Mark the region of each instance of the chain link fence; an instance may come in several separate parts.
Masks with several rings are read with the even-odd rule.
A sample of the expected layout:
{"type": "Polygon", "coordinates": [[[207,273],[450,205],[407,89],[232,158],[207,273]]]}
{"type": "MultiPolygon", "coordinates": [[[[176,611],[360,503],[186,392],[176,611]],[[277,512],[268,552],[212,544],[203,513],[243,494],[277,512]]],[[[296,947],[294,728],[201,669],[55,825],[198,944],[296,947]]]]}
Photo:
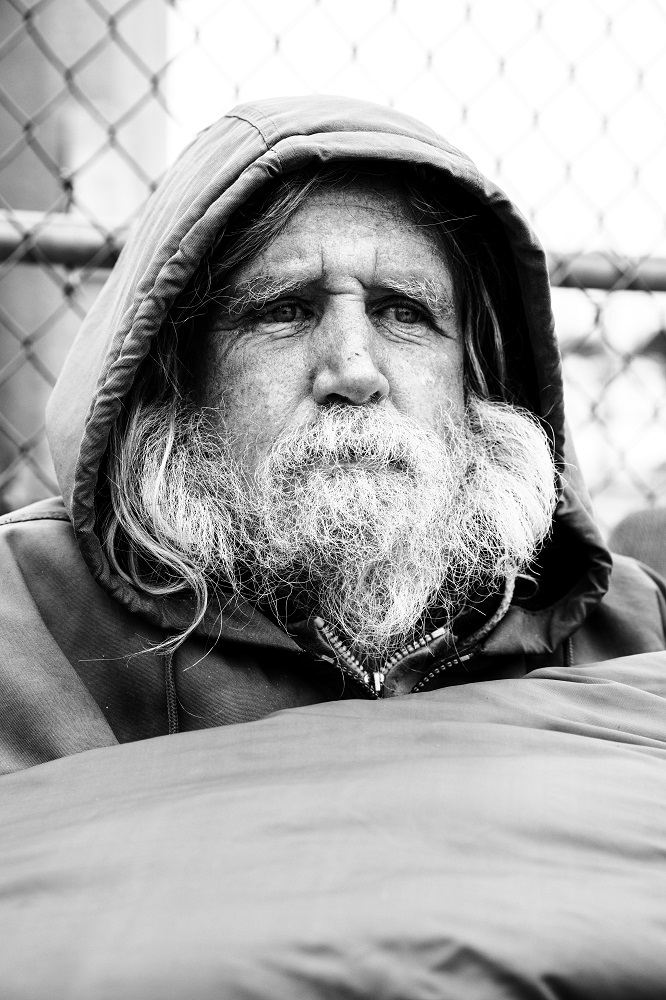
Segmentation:
{"type": "Polygon", "coordinates": [[[240,100],[278,94],[339,93],[389,103],[426,121],[464,149],[522,206],[549,250],[556,315],[564,359],[568,411],[579,455],[603,529],[609,530],[627,511],[666,500],[666,82],[666,5],[660,0],[468,0],[106,0],[4,0],[0,8],[0,506],[4,511],[58,491],[43,430],[43,407],[78,325],[97,294],[126,232],[171,160],[196,132],[240,100]]]}

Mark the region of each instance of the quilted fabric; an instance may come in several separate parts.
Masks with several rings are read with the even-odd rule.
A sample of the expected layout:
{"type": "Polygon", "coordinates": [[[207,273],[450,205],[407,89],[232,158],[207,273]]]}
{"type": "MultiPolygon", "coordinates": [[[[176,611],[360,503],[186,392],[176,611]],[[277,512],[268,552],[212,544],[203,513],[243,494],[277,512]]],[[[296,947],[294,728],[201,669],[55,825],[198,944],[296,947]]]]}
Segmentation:
{"type": "Polygon", "coordinates": [[[582,667],[540,670],[523,679],[491,681],[377,703],[352,700],[293,709],[253,722],[88,751],[0,778],[0,997],[15,1000],[215,1000],[331,1000],[488,1000],[498,998],[589,1000],[664,1000],[666,979],[666,653],[653,653],[582,667]]]}

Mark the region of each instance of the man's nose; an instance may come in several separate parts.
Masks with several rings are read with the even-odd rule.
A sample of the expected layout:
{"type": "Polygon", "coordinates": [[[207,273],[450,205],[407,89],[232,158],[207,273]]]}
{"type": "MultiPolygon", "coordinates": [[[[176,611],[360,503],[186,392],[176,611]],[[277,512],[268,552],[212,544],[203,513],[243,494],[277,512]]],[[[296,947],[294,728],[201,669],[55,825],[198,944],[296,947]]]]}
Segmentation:
{"type": "Polygon", "coordinates": [[[317,404],[323,406],[336,403],[359,406],[386,398],[389,393],[389,382],[379,366],[377,354],[376,334],[366,314],[363,303],[356,302],[350,306],[342,307],[323,317],[318,331],[313,395],[317,404]]]}

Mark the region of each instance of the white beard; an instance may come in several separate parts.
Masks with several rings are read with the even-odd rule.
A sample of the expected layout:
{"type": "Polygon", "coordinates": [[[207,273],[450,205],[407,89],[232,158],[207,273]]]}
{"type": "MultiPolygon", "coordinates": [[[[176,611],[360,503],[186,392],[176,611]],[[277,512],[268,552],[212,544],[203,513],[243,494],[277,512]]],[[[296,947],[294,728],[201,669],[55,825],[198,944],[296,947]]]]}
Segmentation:
{"type": "Polygon", "coordinates": [[[382,407],[336,407],[321,412],[312,424],[278,441],[256,476],[255,520],[249,557],[256,591],[269,600],[287,584],[304,585],[316,598],[317,611],[363,655],[386,655],[409,639],[427,609],[436,603],[439,623],[450,626],[468,599],[483,590],[500,588],[506,575],[529,564],[550,529],[555,502],[554,469],[545,435],[532,416],[503,405],[475,401],[459,424],[442,417],[440,434],[428,432],[409,419],[382,407]]]}
{"type": "Polygon", "coordinates": [[[426,431],[415,422],[384,406],[338,406],[320,411],[312,422],[279,439],[250,482],[226,445],[199,414],[183,418],[166,467],[156,445],[165,437],[154,433],[155,453],[151,458],[147,442],[140,493],[150,533],[178,550],[204,579],[229,582],[237,593],[247,593],[256,601],[272,602],[291,587],[306,588],[316,609],[361,655],[385,656],[410,639],[428,609],[436,604],[438,623],[450,626],[467,601],[481,591],[500,588],[507,574],[526,568],[549,533],[556,501],[555,470],[546,436],[533,415],[506,404],[473,400],[458,423],[443,414],[439,433],[426,431]]]}

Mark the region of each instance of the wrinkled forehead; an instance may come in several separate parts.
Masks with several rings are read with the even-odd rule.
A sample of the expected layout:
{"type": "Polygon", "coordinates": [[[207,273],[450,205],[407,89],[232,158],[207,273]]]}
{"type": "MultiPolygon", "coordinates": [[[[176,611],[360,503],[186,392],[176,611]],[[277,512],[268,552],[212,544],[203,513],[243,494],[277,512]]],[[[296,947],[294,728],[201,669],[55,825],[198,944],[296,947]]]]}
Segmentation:
{"type": "Polygon", "coordinates": [[[406,196],[404,187],[397,176],[393,177],[393,171],[389,170],[384,174],[375,176],[355,175],[326,178],[309,192],[305,199],[305,203],[319,206],[323,212],[328,208],[336,208],[341,204],[346,205],[351,214],[371,210],[401,221],[406,225],[415,225],[416,221],[406,196]]]}
{"type": "Polygon", "coordinates": [[[351,228],[359,236],[375,234],[381,238],[394,237],[402,234],[441,251],[443,247],[441,232],[442,227],[424,224],[424,220],[418,218],[404,191],[396,184],[387,179],[375,184],[368,179],[358,178],[351,182],[327,185],[310,192],[288,222],[286,228],[303,228],[313,232],[332,231],[341,241],[351,228]]]}
{"type": "MultiPolygon", "coordinates": [[[[339,221],[341,204],[348,218],[362,219],[365,211],[379,218],[392,219],[405,229],[417,227],[446,251],[446,225],[433,225],[433,215],[451,200],[450,212],[445,209],[445,216],[459,219],[470,214],[469,205],[461,213],[459,201],[463,194],[457,185],[449,188],[442,200],[432,181],[412,174],[405,166],[383,161],[369,165],[334,161],[326,166],[299,171],[268,180],[231,218],[220,234],[221,265],[231,246],[240,243],[245,249],[245,260],[266,244],[307,206],[311,212],[316,205],[319,216],[324,219],[335,213],[339,221]]],[[[233,258],[226,262],[233,265],[233,258]]]]}
{"type": "Polygon", "coordinates": [[[368,176],[352,172],[316,177],[311,187],[305,184],[289,193],[288,187],[278,187],[272,199],[269,187],[264,205],[260,203],[240,222],[243,232],[238,244],[242,252],[219,253],[219,273],[226,291],[241,292],[250,283],[255,293],[267,297],[285,287],[307,283],[342,261],[366,257],[365,277],[371,285],[391,277],[387,284],[405,286],[412,282],[422,289],[444,282],[450,295],[453,291],[442,227],[420,217],[406,194],[405,186],[389,172],[368,176]]]}
{"type": "Polygon", "coordinates": [[[403,283],[413,280],[420,282],[431,281],[439,275],[448,283],[446,259],[430,227],[418,225],[403,195],[397,188],[385,184],[377,191],[368,183],[356,183],[321,189],[309,193],[278,233],[240,266],[227,275],[227,281],[237,287],[251,280],[271,285],[271,275],[280,274],[284,280],[297,284],[323,278],[329,270],[343,269],[353,262],[363,280],[371,284],[393,274],[403,283]]]}

